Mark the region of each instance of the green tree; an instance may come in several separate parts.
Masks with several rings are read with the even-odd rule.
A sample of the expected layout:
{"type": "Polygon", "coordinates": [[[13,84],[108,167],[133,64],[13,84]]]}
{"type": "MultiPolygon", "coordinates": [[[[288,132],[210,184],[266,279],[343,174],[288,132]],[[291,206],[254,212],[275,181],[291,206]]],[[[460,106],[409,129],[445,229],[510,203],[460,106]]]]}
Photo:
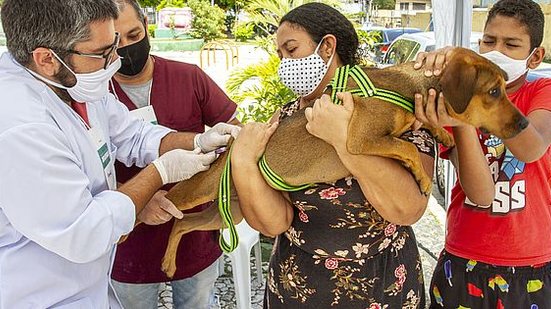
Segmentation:
{"type": "Polygon", "coordinates": [[[161,0],[140,0],[138,1],[141,7],[156,7],[160,4],[161,0]]]}
{"type": "Polygon", "coordinates": [[[394,0],[373,0],[373,4],[377,6],[379,10],[380,9],[394,9],[396,1],[394,0]]]}
{"type": "Polygon", "coordinates": [[[202,38],[206,41],[212,40],[223,36],[225,15],[224,11],[216,5],[212,6],[208,0],[162,0],[157,7],[158,11],[166,7],[175,7],[179,8],[188,6],[187,7],[191,8],[193,16],[192,25],[191,36],[195,38],[202,38]]]}
{"type": "Polygon", "coordinates": [[[222,37],[224,34],[224,28],[225,12],[216,5],[212,6],[208,0],[189,0],[186,5],[191,8],[193,13],[192,30],[191,35],[196,38],[202,38],[207,41],[222,37]]]}
{"type": "Polygon", "coordinates": [[[181,8],[186,6],[186,1],[184,0],[161,0],[157,6],[156,8],[158,12],[159,11],[164,8],[167,7],[172,7],[181,8]]]}
{"type": "MultiPolygon", "coordinates": [[[[271,29],[276,29],[279,24],[279,20],[288,12],[294,8],[309,2],[319,2],[321,1],[309,0],[251,0],[244,9],[249,15],[252,21],[267,34],[271,34],[271,29]]],[[[341,5],[340,1],[336,0],[323,0],[322,2],[335,7],[340,7],[341,5]]]]}

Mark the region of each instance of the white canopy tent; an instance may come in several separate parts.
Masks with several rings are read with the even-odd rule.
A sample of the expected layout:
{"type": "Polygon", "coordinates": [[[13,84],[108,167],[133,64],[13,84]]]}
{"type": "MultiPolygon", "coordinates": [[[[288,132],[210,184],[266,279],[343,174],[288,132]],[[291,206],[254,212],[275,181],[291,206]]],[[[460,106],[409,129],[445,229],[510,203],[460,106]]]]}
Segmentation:
{"type": "MultiPolygon", "coordinates": [[[[436,43],[436,48],[453,45],[458,46],[469,47],[470,43],[470,37],[472,29],[472,2],[469,0],[432,0],[433,21],[436,43]]],[[[452,165],[449,161],[445,161],[446,188],[445,197],[446,208],[450,202],[451,190],[456,180],[455,171],[452,165]]]]}

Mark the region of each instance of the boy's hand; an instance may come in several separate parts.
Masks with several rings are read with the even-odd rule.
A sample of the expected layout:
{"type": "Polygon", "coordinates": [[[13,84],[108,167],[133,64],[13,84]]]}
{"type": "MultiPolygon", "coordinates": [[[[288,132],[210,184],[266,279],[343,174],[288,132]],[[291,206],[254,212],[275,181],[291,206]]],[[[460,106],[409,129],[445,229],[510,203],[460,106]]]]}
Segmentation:
{"type": "Polygon", "coordinates": [[[431,52],[422,52],[418,54],[416,58],[416,62],[414,65],[414,69],[424,69],[424,75],[427,77],[435,76],[439,76],[444,68],[451,57],[452,52],[456,47],[445,47],[431,52]]]}
{"type": "MultiPolygon", "coordinates": [[[[446,110],[445,101],[443,93],[440,93],[437,98],[437,92],[433,89],[429,89],[428,93],[428,97],[424,98],[421,94],[415,94],[415,115],[418,121],[435,128],[442,127],[448,127],[461,126],[465,124],[451,117],[446,110]]],[[[417,121],[413,128],[417,130],[417,121]]]]}

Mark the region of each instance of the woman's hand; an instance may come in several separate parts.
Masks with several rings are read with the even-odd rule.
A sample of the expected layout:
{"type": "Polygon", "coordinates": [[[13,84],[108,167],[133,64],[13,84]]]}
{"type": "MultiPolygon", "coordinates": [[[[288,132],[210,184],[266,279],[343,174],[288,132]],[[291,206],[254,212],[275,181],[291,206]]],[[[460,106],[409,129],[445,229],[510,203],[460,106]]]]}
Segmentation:
{"type": "Polygon", "coordinates": [[[242,128],[238,137],[234,142],[232,146],[232,154],[231,158],[232,162],[248,163],[257,164],[259,160],[265,151],[266,146],[270,138],[275,131],[278,125],[278,122],[270,124],[251,122],[253,123],[248,123],[242,128]]]}
{"type": "Polygon", "coordinates": [[[424,69],[424,75],[428,77],[435,76],[439,76],[442,72],[450,58],[452,53],[455,48],[453,47],[446,47],[430,52],[422,52],[418,54],[416,58],[416,62],[413,67],[416,69],[424,69]]]}
{"type": "Polygon", "coordinates": [[[429,89],[427,98],[425,98],[420,94],[415,94],[415,115],[418,121],[436,128],[441,127],[451,127],[464,126],[466,124],[451,117],[446,110],[444,94],[440,93],[437,98],[436,90],[432,89],[429,89]]]}
{"type": "Polygon", "coordinates": [[[337,149],[341,149],[345,148],[348,135],[348,125],[350,121],[354,107],[353,99],[351,93],[338,93],[337,96],[343,103],[343,105],[337,105],[332,102],[329,96],[324,94],[321,98],[316,100],[313,106],[306,108],[305,115],[308,121],[306,128],[309,133],[321,139],[330,144],[337,149]]]}

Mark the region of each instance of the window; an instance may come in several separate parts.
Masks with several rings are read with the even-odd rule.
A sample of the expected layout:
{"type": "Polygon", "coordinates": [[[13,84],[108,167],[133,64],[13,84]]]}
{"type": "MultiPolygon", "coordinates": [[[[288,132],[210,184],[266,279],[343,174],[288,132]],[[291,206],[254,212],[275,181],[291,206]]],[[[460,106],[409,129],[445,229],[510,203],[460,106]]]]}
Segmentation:
{"type": "Polygon", "coordinates": [[[400,3],[400,9],[401,11],[405,11],[409,10],[409,3],[400,3]]]}
{"type": "Polygon", "coordinates": [[[426,4],[424,3],[413,3],[413,10],[426,10],[426,4]]]}
{"type": "Polygon", "coordinates": [[[411,60],[417,53],[420,47],[419,43],[411,40],[405,39],[399,39],[394,42],[386,54],[384,64],[400,64],[411,60]]]}

